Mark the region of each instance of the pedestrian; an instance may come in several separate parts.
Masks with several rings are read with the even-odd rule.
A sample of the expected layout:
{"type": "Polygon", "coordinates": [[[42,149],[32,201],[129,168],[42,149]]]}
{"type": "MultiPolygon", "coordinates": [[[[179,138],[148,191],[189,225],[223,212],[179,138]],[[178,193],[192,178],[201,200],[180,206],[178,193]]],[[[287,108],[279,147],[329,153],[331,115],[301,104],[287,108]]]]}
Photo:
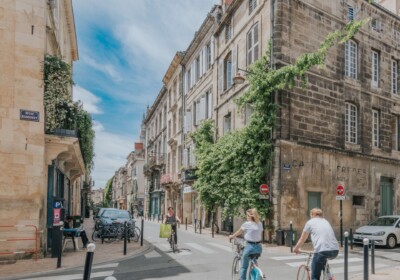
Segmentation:
{"type": "MultiPolygon", "coordinates": [[[[86,233],[82,225],[82,228],[79,228],[78,231],[82,241],[83,247],[84,248],[86,248],[89,242],[88,238],[87,237],[86,233]]],[[[67,216],[65,221],[64,222],[64,228],[68,229],[73,228],[71,225],[72,220],[73,220],[72,216],[67,216]]],[[[73,234],[71,233],[64,233],[67,234],[73,234]]]]}
{"type": "Polygon", "coordinates": [[[170,224],[173,231],[174,232],[175,244],[177,244],[177,222],[181,223],[181,220],[175,214],[173,207],[168,207],[168,210],[166,215],[164,218],[163,223],[170,224]]]}
{"type": "Polygon", "coordinates": [[[246,210],[246,217],[247,221],[243,223],[239,229],[233,234],[229,236],[229,241],[234,238],[243,234],[244,234],[244,238],[246,242],[245,249],[244,247],[242,258],[242,266],[240,270],[240,280],[246,280],[246,275],[249,264],[249,254],[262,254],[261,238],[262,239],[263,226],[260,221],[259,216],[257,210],[254,208],[246,210]]]}
{"type": "Polygon", "coordinates": [[[333,228],[327,220],[323,218],[323,213],[321,209],[317,208],[313,208],[310,212],[311,219],[305,224],[302,234],[294,249],[295,254],[299,253],[302,246],[307,239],[311,233],[311,238],[314,249],[314,254],[311,267],[311,280],[319,280],[321,275],[322,270],[324,270],[328,259],[332,259],[336,258],[339,252],[339,245],[334,233],[333,228]]]}

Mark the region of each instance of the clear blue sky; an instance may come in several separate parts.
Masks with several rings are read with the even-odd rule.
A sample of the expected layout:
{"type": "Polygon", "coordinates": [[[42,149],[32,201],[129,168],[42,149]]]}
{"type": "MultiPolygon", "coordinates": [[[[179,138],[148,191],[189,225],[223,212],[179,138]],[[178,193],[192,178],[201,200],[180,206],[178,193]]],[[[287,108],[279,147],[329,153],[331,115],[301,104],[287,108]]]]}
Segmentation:
{"type": "Polygon", "coordinates": [[[185,51],[199,27],[214,4],[218,4],[220,0],[73,0],[79,55],[79,60],[74,65],[74,100],[82,100],[85,110],[92,114],[96,133],[95,146],[95,164],[92,176],[95,182],[95,188],[104,187],[107,180],[112,177],[118,168],[125,165],[128,154],[133,150],[134,142],[138,140],[141,121],[147,106],[151,106],[162,86],[162,79],[176,51],[185,51]]]}

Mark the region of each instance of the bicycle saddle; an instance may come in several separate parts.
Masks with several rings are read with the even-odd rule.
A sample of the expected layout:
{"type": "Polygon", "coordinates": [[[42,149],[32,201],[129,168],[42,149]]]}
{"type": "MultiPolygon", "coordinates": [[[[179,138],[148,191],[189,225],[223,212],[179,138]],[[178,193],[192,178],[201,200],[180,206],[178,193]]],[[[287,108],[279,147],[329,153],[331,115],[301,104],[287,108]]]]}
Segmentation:
{"type": "Polygon", "coordinates": [[[249,259],[258,259],[260,256],[260,254],[258,253],[254,254],[249,254],[248,258],[249,256],[249,259]]]}

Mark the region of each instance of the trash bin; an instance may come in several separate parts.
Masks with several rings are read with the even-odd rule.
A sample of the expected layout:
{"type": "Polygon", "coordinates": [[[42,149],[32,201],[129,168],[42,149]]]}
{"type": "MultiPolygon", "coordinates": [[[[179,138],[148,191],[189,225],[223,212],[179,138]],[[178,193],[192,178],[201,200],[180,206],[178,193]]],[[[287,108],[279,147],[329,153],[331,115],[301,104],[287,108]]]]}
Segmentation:
{"type": "Polygon", "coordinates": [[[83,220],[81,216],[73,216],[73,227],[76,228],[80,227],[83,222],[83,220]]]}
{"type": "Polygon", "coordinates": [[[276,231],[276,242],[278,246],[283,246],[285,243],[284,234],[284,230],[279,229],[277,230],[276,231]]]}
{"type": "MultiPolygon", "coordinates": [[[[290,230],[284,230],[285,234],[284,233],[285,237],[284,240],[285,240],[284,242],[286,246],[290,246],[290,239],[291,237],[290,230]]],[[[293,228],[292,244],[294,246],[296,245],[297,239],[297,231],[294,229],[293,228]]]]}

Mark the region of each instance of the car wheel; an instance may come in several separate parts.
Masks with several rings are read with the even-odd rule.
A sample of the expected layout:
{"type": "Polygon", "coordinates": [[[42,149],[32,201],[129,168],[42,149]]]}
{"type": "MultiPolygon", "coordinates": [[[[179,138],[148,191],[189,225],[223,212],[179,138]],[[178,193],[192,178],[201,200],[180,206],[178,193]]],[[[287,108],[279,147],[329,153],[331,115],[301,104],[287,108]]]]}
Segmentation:
{"type": "Polygon", "coordinates": [[[386,246],[391,249],[395,248],[397,244],[397,241],[396,237],[392,234],[390,234],[387,238],[386,246]]]}

